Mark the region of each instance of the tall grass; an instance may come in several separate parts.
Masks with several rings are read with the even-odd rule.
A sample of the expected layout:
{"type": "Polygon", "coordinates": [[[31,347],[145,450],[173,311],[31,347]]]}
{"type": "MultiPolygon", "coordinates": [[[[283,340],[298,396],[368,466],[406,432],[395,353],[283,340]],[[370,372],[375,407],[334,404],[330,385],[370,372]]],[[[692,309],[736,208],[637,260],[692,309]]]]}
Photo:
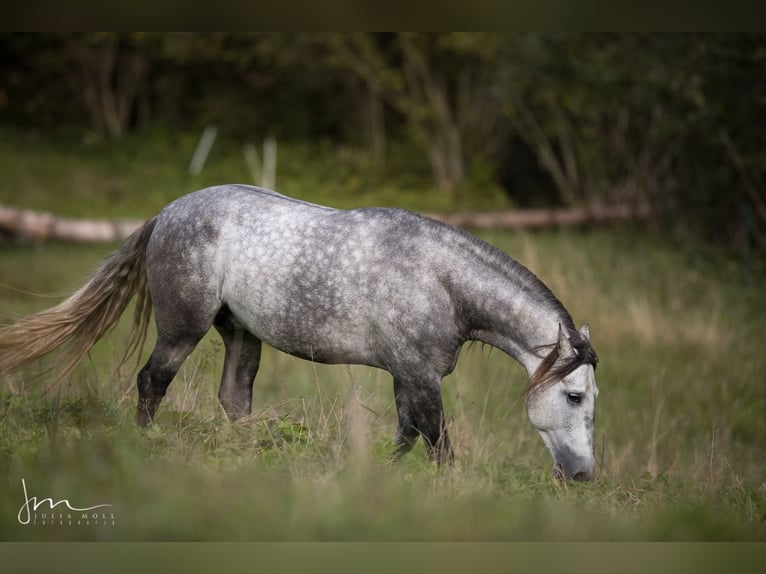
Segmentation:
{"type": "MultiPolygon", "coordinates": [[[[481,345],[467,346],[443,389],[456,463],[440,471],[427,461],[421,446],[394,465],[388,461],[396,420],[390,376],[364,367],[315,365],[266,348],[255,388],[254,414],[239,424],[227,423],[215,396],[222,365],[222,343],[211,333],[181,369],[152,429],[135,428],[134,369],[125,367],[116,372],[129,326],[127,317],[65,384],[41,397],[42,387],[24,388],[24,375],[3,381],[0,397],[0,538],[9,539],[479,540],[518,539],[541,540],[676,540],[763,539],[766,535],[766,403],[764,339],[766,308],[759,285],[741,285],[736,265],[722,258],[704,260],[633,231],[611,230],[591,233],[485,234],[485,238],[532,268],[561,298],[579,324],[588,321],[601,362],[598,369],[597,480],[590,484],[563,483],[551,478],[549,454],[526,418],[520,393],[526,378],[522,368],[501,352],[481,345]],[[106,501],[115,505],[116,525],[20,525],[15,517],[23,501],[21,477],[34,495],[88,505],[106,501]]],[[[48,307],[52,300],[29,294],[75,288],[108,248],[52,245],[42,249],[7,245],[0,247],[0,314],[10,316],[48,307]]]]}

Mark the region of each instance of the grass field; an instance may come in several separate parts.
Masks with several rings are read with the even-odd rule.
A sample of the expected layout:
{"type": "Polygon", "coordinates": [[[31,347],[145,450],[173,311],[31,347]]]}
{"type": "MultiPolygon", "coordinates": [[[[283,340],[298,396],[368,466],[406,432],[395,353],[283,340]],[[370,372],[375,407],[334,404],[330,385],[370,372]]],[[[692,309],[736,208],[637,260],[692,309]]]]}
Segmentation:
{"type": "MultiPolygon", "coordinates": [[[[0,381],[0,540],[765,540],[766,532],[766,304],[762,269],[745,285],[738,263],[720,254],[679,247],[636,229],[532,234],[486,233],[481,236],[526,264],[554,290],[579,324],[588,321],[598,354],[597,480],[587,485],[554,481],[550,457],[526,416],[520,394],[526,378],[523,369],[500,351],[477,345],[464,348],[456,371],[444,381],[444,397],[457,462],[442,471],[427,462],[421,446],[395,465],[387,462],[396,420],[390,376],[369,368],[315,365],[266,348],[255,389],[254,416],[234,425],[227,423],[215,400],[222,363],[222,344],[214,333],[204,340],[179,373],[152,429],[140,430],[134,424],[136,370],[132,363],[116,370],[126,341],[129,316],[97,346],[72,377],[55,389],[43,383],[24,389],[25,373],[0,381]],[[23,525],[17,520],[24,500],[23,478],[30,498],[68,500],[73,506],[114,505],[87,525],[58,510],[52,525],[48,503],[38,508],[36,524],[23,525]]],[[[0,202],[82,216],[149,216],[176,195],[213,181],[189,181],[182,171],[194,145],[193,137],[147,149],[139,141],[122,143],[116,155],[78,149],[70,154],[60,145],[0,133],[0,161],[8,180],[0,189],[0,202]]],[[[6,320],[50,306],[76,287],[114,246],[47,245],[39,247],[0,242],[0,315],[6,320]]],[[[280,190],[291,193],[312,181],[324,182],[310,198],[328,202],[332,181],[343,189],[335,205],[377,201],[421,209],[442,208],[433,192],[395,194],[393,187],[373,197],[357,190],[352,167],[336,180],[318,177],[316,165],[299,178],[297,164],[287,162],[280,190]]],[[[246,181],[236,150],[212,159],[205,177],[219,181],[246,181]]],[[[491,195],[475,201],[477,207],[493,207],[491,195]]],[[[296,148],[296,157],[318,162],[312,155],[296,148]]]]}
{"type": "MultiPolygon", "coordinates": [[[[455,373],[446,380],[443,390],[458,461],[440,472],[417,450],[395,465],[387,464],[387,447],[396,423],[388,374],[367,368],[316,365],[269,350],[256,383],[255,415],[235,425],[226,423],[214,399],[222,363],[221,342],[211,333],[180,371],[154,428],[139,431],[133,423],[135,397],[132,367],[114,373],[126,336],[127,321],[94,349],[90,358],[67,383],[39,398],[43,386],[21,391],[22,376],[4,382],[0,412],[0,539],[159,539],[528,540],[676,540],[763,539],[766,535],[766,409],[764,335],[766,316],[761,290],[737,283],[737,268],[690,261],[671,247],[630,232],[603,231],[590,233],[492,234],[484,236],[537,271],[568,306],[578,323],[589,320],[600,359],[597,434],[598,479],[592,484],[561,483],[550,478],[550,458],[526,417],[519,393],[525,381],[523,369],[498,351],[476,346],[464,350],[455,373]],[[30,497],[66,499],[75,505],[114,504],[115,525],[20,525],[16,517],[24,500],[20,479],[25,478],[30,497]]],[[[4,245],[0,250],[0,308],[5,317],[33,311],[56,301],[29,294],[74,288],[109,248],[55,245],[42,248],[4,245]]]]}

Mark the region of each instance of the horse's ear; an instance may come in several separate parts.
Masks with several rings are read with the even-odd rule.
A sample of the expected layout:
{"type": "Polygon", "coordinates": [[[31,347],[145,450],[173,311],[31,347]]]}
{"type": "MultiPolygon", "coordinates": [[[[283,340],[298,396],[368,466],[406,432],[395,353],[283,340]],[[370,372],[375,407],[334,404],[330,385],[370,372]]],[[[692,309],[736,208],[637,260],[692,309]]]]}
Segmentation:
{"type": "Polygon", "coordinates": [[[582,325],[578,332],[584,340],[590,342],[590,337],[589,326],[587,323],[582,325]]]}
{"type": "Polygon", "coordinates": [[[557,344],[560,358],[570,358],[575,356],[575,352],[563,325],[559,324],[558,338],[558,342],[557,344]]]}

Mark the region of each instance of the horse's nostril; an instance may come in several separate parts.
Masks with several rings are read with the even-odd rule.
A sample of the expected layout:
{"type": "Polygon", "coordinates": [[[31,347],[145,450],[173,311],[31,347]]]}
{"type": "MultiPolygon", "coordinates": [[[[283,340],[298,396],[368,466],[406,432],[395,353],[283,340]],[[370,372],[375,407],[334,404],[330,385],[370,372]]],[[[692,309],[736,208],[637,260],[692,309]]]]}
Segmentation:
{"type": "Polygon", "coordinates": [[[576,481],[582,482],[589,481],[591,478],[590,474],[585,472],[586,471],[578,471],[571,477],[576,481]]]}
{"type": "Polygon", "coordinates": [[[563,465],[560,462],[553,465],[553,475],[558,480],[572,480],[580,482],[586,482],[593,479],[593,473],[586,470],[579,470],[571,475],[566,472],[563,465]]]}

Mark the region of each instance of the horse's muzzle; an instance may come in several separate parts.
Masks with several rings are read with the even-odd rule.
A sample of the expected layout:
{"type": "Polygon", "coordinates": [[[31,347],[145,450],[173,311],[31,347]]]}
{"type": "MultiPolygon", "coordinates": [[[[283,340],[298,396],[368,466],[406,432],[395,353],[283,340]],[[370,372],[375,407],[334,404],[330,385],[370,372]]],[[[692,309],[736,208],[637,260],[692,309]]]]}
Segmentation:
{"type": "Polygon", "coordinates": [[[586,465],[582,464],[567,466],[561,463],[557,462],[553,466],[553,473],[555,478],[559,480],[572,480],[580,482],[587,482],[593,480],[594,476],[594,469],[592,465],[586,465]]]}

